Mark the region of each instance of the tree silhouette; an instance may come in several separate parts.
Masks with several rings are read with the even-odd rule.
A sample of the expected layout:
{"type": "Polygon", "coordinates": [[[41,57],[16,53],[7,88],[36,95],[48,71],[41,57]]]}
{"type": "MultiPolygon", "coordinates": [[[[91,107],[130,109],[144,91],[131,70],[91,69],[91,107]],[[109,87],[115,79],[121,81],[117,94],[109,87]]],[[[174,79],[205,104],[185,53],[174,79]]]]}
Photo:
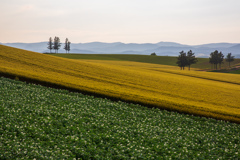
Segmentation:
{"type": "Polygon", "coordinates": [[[229,68],[230,66],[230,62],[234,61],[234,56],[230,55],[232,54],[230,53],[229,52],[226,58],[226,61],[229,62],[229,68]]]}
{"type": "Polygon", "coordinates": [[[211,63],[212,64],[214,69],[216,68],[217,70],[217,64],[216,66],[217,62],[217,57],[218,51],[217,50],[215,51],[211,53],[210,52],[209,63],[211,63]]]}
{"type": "Polygon", "coordinates": [[[55,51],[55,53],[58,53],[58,51],[60,48],[61,47],[60,38],[55,36],[53,44],[53,48],[55,51]]]}
{"type": "Polygon", "coordinates": [[[218,52],[216,49],[215,51],[211,53],[209,59],[209,63],[213,64],[214,65],[214,69],[215,69],[219,68],[217,66],[219,63],[219,67],[221,70],[221,63],[222,65],[224,58],[224,54],[223,56],[222,52],[218,52]]]}
{"type": "Polygon", "coordinates": [[[186,53],[184,51],[180,51],[182,52],[178,52],[181,54],[177,57],[177,62],[176,62],[181,69],[182,70],[184,70],[184,67],[188,64],[187,59],[186,53]]]}
{"type": "Polygon", "coordinates": [[[189,66],[189,70],[190,70],[190,66],[193,64],[197,63],[198,60],[196,59],[194,54],[191,49],[190,51],[188,51],[187,55],[186,59],[187,57],[187,65],[189,66]]]}
{"type": "Polygon", "coordinates": [[[47,48],[50,50],[50,54],[52,49],[53,49],[53,44],[51,36],[49,39],[48,46],[47,48]]]}
{"type": "Polygon", "coordinates": [[[218,61],[220,70],[221,68],[221,63],[222,65],[224,58],[224,56],[221,51],[218,55],[218,61]]]}
{"type": "Polygon", "coordinates": [[[69,54],[70,49],[70,45],[71,43],[72,42],[68,41],[68,43],[67,47],[68,45],[67,50],[69,54]]]}
{"type": "Polygon", "coordinates": [[[66,50],[66,54],[68,50],[68,38],[66,38],[65,43],[64,49],[66,50]]]}
{"type": "Polygon", "coordinates": [[[67,39],[69,38],[66,38],[65,43],[64,49],[66,50],[66,54],[68,51],[68,54],[70,50],[70,46],[71,42],[67,39]]]}

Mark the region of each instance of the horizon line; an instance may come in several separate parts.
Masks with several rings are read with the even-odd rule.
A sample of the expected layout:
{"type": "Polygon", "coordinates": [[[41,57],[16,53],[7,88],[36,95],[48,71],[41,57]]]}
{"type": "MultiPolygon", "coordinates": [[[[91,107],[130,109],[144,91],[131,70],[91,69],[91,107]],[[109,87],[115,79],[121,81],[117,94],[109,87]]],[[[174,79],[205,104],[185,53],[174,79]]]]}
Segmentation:
{"type": "MultiPolygon", "coordinates": [[[[166,43],[174,43],[183,45],[194,46],[202,45],[211,44],[219,44],[223,43],[228,44],[240,44],[240,41],[239,43],[233,42],[212,42],[208,43],[194,44],[185,44],[177,42],[171,41],[161,41],[154,43],[155,42],[150,43],[152,42],[140,43],[131,42],[129,43],[123,42],[117,41],[119,42],[110,42],[96,41],[93,41],[89,42],[71,42],[71,44],[80,44],[95,43],[115,43],[130,44],[151,44],[166,43]]],[[[38,43],[46,43],[49,41],[39,41],[37,42],[0,42],[0,44],[4,44],[19,43],[29,44],[38,43]]],[[[65,42],[61,43],[61,44],[65,44],[63,43],[65,42]]]]}

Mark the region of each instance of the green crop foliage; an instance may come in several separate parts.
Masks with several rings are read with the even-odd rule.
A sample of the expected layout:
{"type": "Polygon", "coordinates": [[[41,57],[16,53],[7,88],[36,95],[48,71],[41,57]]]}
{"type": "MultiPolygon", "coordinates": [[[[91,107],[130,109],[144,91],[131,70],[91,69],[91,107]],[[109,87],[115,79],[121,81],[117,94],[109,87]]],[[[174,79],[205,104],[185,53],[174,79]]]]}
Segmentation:
{"type": "Polygon", "coordinates": [[[239,147],[240,139],[240,125],[233,123],[175,113],[157,109],[152,109],[138,105],[129,104],[121,102],[114,102],[106,99],[96,98],[77,93],[72,93],[65,90],[58,90],[7,79],[0,77],[0,159],[88,159],[189,159],[240,159],[239,147]]]}

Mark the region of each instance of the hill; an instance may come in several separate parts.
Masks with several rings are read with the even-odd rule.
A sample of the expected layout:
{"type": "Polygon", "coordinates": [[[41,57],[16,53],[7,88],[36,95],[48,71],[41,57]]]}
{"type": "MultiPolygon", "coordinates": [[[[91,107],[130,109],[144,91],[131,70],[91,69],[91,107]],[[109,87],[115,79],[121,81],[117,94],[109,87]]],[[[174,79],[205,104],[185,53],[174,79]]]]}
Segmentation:
{"type": "Polygon", "coordinates": [[[129,102],[142,104],[153,107],[197,115],[232,121],[240,123],[240,75],[219,73],[215,73],[194,71],[180,71],[178,67],[163,65],[136,62],[122,61],[86,60],[73,60],[22,50],[0,45],[0,75],[11,77],[16,77],[17,79],[40,83],[45,85],[65,88],[90,94],[129,102]]]}

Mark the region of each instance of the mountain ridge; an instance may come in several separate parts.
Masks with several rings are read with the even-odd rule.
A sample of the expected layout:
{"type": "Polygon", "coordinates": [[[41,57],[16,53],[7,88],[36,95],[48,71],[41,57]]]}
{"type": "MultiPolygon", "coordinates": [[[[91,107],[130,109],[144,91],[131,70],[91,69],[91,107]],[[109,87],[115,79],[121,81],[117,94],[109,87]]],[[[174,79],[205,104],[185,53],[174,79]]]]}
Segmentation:
{"type": "MultiPolygon", "coordinates": [[[[71,48],[70,53],[75,53],[98,54],[138,54],[149,55],[154,52],[158,55],[171,56],[177,56],[181,50],[186,52],[190,50],[194,52],[197,57],[208,57],[210,53],[216,50],[221,51],[226,55],[228,53],[232,53],[236,58],[240,58],[240,43],[212,43],[197,45],[190,45],[182,44],[174,42],[162,42],[155,43],[129,43],[115,42],[111,43],[101,42],[76,43],[71,43],[71,48]]],[[[37,42],[33,43],[0,43],[1,44],[17,48],[43,53],[50,52],[47,48],[47,42],[37,42]]],[[[62,49],[64,44],[62,42],[62,46],[58,53],[65,53],[65,50],[62,49]]]]}

